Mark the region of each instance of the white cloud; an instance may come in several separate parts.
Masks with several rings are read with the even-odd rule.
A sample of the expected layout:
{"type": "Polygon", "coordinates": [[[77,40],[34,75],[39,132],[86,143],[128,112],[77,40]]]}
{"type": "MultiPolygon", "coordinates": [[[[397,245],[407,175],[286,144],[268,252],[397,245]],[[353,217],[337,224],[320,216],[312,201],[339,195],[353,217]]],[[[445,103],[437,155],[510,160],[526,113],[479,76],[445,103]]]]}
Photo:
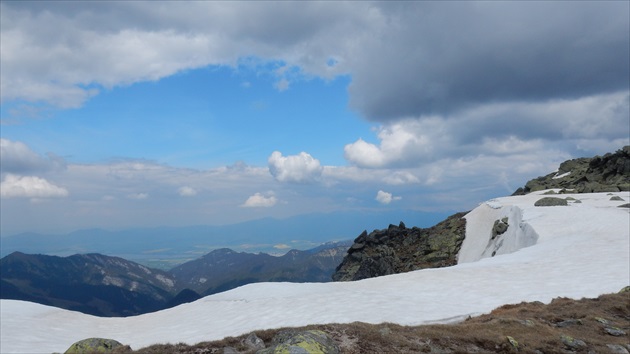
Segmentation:
{"type": "Polygon", "coordinates": [[[385,204],[389,204],[393,201],[401,200],[403,198],[399,196],[393,196],[392,193],[385,192],[381,190],[380,189],[377,193],[377,194],[375,199],[380,203],[385,204]]]}
{"type": "Polygon", "coordinates": [[[281,92],[286,90],[290,87],[290,83],[286,78],[282,78],[274,84],[274,86],[277,90],[281,92]]]}
{"type": "Polygon", "coordinates": [[[275,205],[278,201],[274,194],[271,192],[269,192],[265,195],[261,193],[256,193],[248,198],[241,206],[242,207],[256,208],[261,207],[271,207],[275,205]]]}
{"type": "Polygon", "coordinates": [[[195,196],[197,193],[197,191],[191,187],[187,186],[183,186],[178,189],[178,192],[180,196],[185,197],[195,196]]]}
{"type": "Polygon", "coordinates": [[[278,151],[274,151],[268,159],[268,163],[269,171],[274,178],[281,182],[308,183],[319,181],[323,172],[323,168],[318,160],[314,158],[309,154],[304,151],[297,155],[284,156],[278,151]]]}
{"type": "MultiPolygon", "coordinates": [[[[3,26],[1,59],[3,72],[0,82],[2,99],[46,102],[62,108],[78,107],[86,100],[98,93],[99,89],[132,84],[136,82],[158,80],[181,71],[212,65],[236,65],[241,58],[257,57],[263,62],[271,60],[284,62],[288,67],[299,66],[305,75],[314,74],[329,78],[339,74],[346,74],[348,69],[341,58],[335,66],[328,65],[329,56],[344,57],[349,44],[370,37],[362,33],[376,27],[377,17],[369,4],[317,3],[220,3],[206,2],[192,3],[184,7],[166,2],[158,5],[139,3],[108,3],[67,6],[61,3],[23,4],[6,4],[2,2],[1,22],[3,26]]],[[[287,89],[289,81],[283,77],[276,84],[279,90],[287,89]]]]}
{"type": "Polygon", "coordinates": [[[11,174],[7,174],[0,185],[0,195],[4,198],[17,198],[21,197],[32,198],[43,198],[66,197],[69,195],[68,190],[62,187],[57,186],[42,178],[34,176],[19,176],[11,174]]]}
{"type": "Polygon", "coordinates": [[[133,193],[127,195],[127,198],[137,200],[143,200],[148,198],[150,194],[146,193],[133,193]]]}
{"type": "Polygon", "coordinates": [[[281,250],[285,249],[289,249],[292,247],[286,244],[277,244],[273,246],[275,248],[281,250]]]}

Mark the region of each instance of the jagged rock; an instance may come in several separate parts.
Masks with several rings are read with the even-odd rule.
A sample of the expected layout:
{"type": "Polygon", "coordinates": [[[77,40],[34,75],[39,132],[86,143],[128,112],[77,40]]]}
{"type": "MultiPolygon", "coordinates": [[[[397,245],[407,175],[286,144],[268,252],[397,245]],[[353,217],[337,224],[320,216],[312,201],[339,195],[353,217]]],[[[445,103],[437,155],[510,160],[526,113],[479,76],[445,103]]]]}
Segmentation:
{"type": "Polygon", "coordinates": [[[89,338],[73,343],[65,352],[65,354],[102,353],[110,353],[117,348],[125,346],[119,342],[111,339],[97,338],[89,338]]]}
{"type": "Polygon", "coordinates": [[[255,333],[251,333],[243,340],[243,344],[247,347],[252,350],[256,350],[263,349],[265,348],[265,344],[263,340],[256,335],[255,333]]]}
{"type": "Polygon", "coordinates": [[[388,229],[376,230],[368,234],[366,230],[356,238],[348,253],[333,275],[333,281],[349,281],[405,272],[426,268],[432,268],[449,266],[457,264],[457,256],[465,235],[465,220],[463,216],[467,213],[459,213],[451,216],[444,221],[430,228],[423,229],[415,227],[409,228],[402,222],[398,225],[389,225],[388,229]]]}
{"type": "Polygon", "coordinates": [[[540,199],[533,204],[538,207],[543,206],[567,206],[568,204],[567,200],[555,197],[545,197],[541,199],[540,199]]]}
{"type": "Polygon", "coordinates": [[[624,199],[618,196],[614,196],[610,198],[610,201],[625,201],[624,199]]]}
{"type": "Polygon", "coordinates": [[[337,354],[341,351],[336,344],[325,332],[318,330],[308,330],[304,331],[288,330],[284,330],[275,335],[272,341],[272,346],[258,351],[257,354],[287,353],[294,354],[309,354],[313,353],[330,354],[337,354]]]}
{"type": "Polygon", "coordinates": [[[533,179],[527,182],[525,186],[517,189],[512,195],[523,195],[531,192],[548,189],[571,189],[575,193],[590,193],[609,192],[630,191],[630,146],[626,146],[616,152],[590,158],[580,158],[566,161],[560,164],[558,171],[550,174],[533,179]]]}
{"type": "Polygon", "coordinates": [[[490,238],[494,239],[499,235],[500,235],[506,232],[509,226],[507,217],[505,217],[500,220],[496,220],[494,223],[492,230],[492,237],[490,238]]]}

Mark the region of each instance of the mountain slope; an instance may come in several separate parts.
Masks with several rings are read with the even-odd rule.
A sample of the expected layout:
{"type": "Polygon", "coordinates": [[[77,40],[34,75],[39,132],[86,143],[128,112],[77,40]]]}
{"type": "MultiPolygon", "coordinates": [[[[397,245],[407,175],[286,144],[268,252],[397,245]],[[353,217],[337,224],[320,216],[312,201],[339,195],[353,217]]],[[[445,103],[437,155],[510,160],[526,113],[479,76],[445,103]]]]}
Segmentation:
{"type": "Polygon", "coordinates": [[[124,259],[97,254],[77,255],[66,257],[31,255],[16,252],[0,259],[0,298],[30,301],[99,316],[129,316],[160,310],[198,299],[201,294],[206,295],[228,290],[250,283],[266,281],[321,282],[331,281],[331,276],[349,246],[349,242],[326,243],[311,250],[304,251],[292,250],[280,257],[263,254],[240,253],[227,249],[216,250],[196,260],[184,264],[168,272],[152,269],[124,259]]]}
{"type": "Polygon", "coordinates": [[[126,316],[161,310],[176,292],[176,280],[168,273],[149,268],[120,258],[95,254],[77,255],[66,257],[39,255],[30,255],[16,252],[0,259],[0,274],[2,281],[1,298],[33,301],[99,316],[126,316]]]}
{"type": "MultiPolygon", "coordinates": [[[[464,212],[452,216],[433,227],[426,229],[398,227],[392,225],[387,229],[375,231],[369,234],[365,232],[356,239],[333,276],[334,281],[348,281],[404,272],[417,269],[441,267],[455,264],[463,259],[460,253],[467,218],[463,218],[464,212]]],[[[616,152],[590,158],[580,158],[563,162],[557,172],[528,181],[524,188],[520,188],[512,195],[524,195],[532,192],[554,188],[561,189],[558,193],[577,193],[630,191],[630,146],[626,146],[616,152]]],[[[517,210],[510,212],[494,213],[493,223],[489,229],[483,230],[489,237],[483,241],[485,255],[463,256],[464,261],[503,253],[516,246],[512,243],[519,242],[528,245],[535,241],[512,235],[518,230],[514,226],[519,225],[521,217],[517,210]]]]}
{"type": "Polygon", "coordinates": [[[528,225],[537,236],[535,243],[526,247],[515,247],[508,252],[449,267],[421,270],[351,282],[293,284],[289,283],[265,283],[251,284],[162,311],[128,318],[97,318],[74,312],[22,301],[0,300],[0,352],[62,352],[76,341],[95,336],[115,339],[136,348],[156,343],[193,343],[238,335],[261,329],[313,324],[362,322],[373,323],[389,322],[406,325],[454,322],[475,314],[486,313],[504,304],[531,301],[549,302],[556,297],[581,298],[616,292],[630,282],[630,246],[629,209],[617,207],[630,199],[628,192],[612,193],[625,201],[614,201],[605,193],[568,195],[582,201],[562,207],[537,207],[533,204],[543,196],[541,191],[522,196],[499,198],[480,205],[477,212],[467,219],[467,225],[478,225],[466,230],[465,243],[479,239],[482,247],[465,247],[471,255],[481,256],[485,252],[494,216],[486,210],[519,210],[522,225],[528,225]]]}
{"type": "Polygon", "coordinates": [[[348,242],[325,244],[315,249],[306,251],[291,250],[282,256],[276,257],[265,254],[240,253],[229,249],[221,249],[213,251],[202,257],[173,268],[169,272],[188,288],[204,295],[208,295],[232,289],[239,286],[251,283],[266,281],[313,282],[329,282],[336,267],[341,261],[349,246],[348,242]]]}

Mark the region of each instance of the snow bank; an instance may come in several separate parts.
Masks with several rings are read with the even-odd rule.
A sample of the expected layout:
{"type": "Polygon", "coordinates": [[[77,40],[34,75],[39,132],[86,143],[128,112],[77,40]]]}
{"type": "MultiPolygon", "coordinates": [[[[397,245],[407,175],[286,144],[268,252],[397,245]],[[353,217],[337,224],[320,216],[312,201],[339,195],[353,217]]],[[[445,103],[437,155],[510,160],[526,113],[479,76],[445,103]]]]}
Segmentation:
{"type": "Polygon", "coordinates": [[[155,343],[193,343],[243,334],[260,329],[336,322],[341,323],[360,321],[371,323],[390,322],[406,325],[450,322],[489,311],[503,304],[530,301],[548,302],[559,296],[575,298],[590,297],[617,291],[630,283],[630,228],[629,209],[616,207],[630,200],[630,194],[614,193],[624,198],[625,202],[610,201],[610,194],[577,194],[572,196],[583,202],[563,207],[533,207],[540,193],[523,196],[500,198],[492,203],[496,209],[484,204],[467,215],[466,249],[460,253],[460,264],[449,268],[430,269],[346,283],[265,283],[251,284],[160,312],[125,318],[100,318],[60,309],[22,301],[0,300],[0,353],[38,353],[63,352],[75,341],[95,336],[115,339],[135,349],[155,343]],[[505,240],[495,256],[487,257],[489,229],[496,219],[507,216],[515,241],[505,240]]]}

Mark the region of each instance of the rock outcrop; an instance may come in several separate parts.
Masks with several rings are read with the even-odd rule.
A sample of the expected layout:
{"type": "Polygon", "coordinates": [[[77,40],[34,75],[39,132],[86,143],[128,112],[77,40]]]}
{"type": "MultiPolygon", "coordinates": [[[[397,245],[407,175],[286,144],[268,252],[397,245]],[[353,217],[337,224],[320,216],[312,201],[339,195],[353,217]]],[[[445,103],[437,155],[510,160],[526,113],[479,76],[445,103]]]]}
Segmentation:
{"type": "Polygon", "coordinates": [[[98,338],[89,338],[73,343],[69,348],[64,354],[82,354],[105,353],[111,353],[119,350],[122,352],[126,351],[131,348],[126,346],[115,340],[110,339],[98,338]]]}
{"type": "Polygon", "coordinates": [[[561,164],[557,172],[528,181],[525,186],[516,190],[512,195],[523,195],[535,191],[550,189],[563,189],[570,190],[571,193],[588,193],[609,192],[630,191],[630,146],[626,146],[614,153],[608,153],[603,156],[597,156],[590,158],[580,158],[566,161],[561,164]]]}
{"type": "Polygon", "coordinates": [[[445,267],[457,264],[457,256],[465,236],[465,220],[463,216],[467,213],[457,213],[431,228],[408,228],[401,222],[398,226],[391,225],[386,229],[374,231],[368,234],[366,230],[355,239],[346,256],[333,275],[333,281],[350,281],[429,268],[445,267]]]}
{"type": "Polygon", "coordinates": [[[268,348],[260,350],[255,353],[260,354],[289,353],[306,353],[337,354],[341,351],[334,341],[324,332],[320,330],[312,330],[298,331],[291,329],[278,332],[272,341],[272,345],[268,348]]]}

